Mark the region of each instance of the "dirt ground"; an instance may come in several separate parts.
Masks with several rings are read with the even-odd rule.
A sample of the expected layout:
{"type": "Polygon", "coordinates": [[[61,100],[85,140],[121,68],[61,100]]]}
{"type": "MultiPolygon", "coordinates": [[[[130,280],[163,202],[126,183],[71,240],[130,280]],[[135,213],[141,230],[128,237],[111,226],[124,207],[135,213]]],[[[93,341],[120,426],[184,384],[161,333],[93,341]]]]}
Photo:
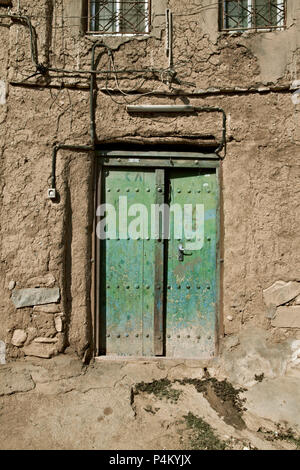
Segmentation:
{"type": "MultiPolygon", "coordinates": [[[[275,383],[277,379],[264,379],[262,375],[256,378],[256,383],[249,391],[242,387],[235,387],[226,379],[215,376],[216,370],[203,368],[198,361],[109,361],[95,362],[86,367],[74,356],[66,354],[49,360],[31,358],[0,366],[0,420],[1,432],[0,449],[87,449],[128,450],[211,449],[295,449],[300,447],[300,442],[297,423],[268,415],[268,411],[264,412],[264,404],[270,403],[269,387],[273,392],[273,400],[277,400],[276,389],[280,395],[280,400],[287,405],[282,409],[287,416],[292,403],[275,383]],[[254,405],[259,394],[260,415],[254,405]]],[[[285,381],[293,380],[293,387],[289,383],[289,393],[296,396],[299,389],[300,379],[286,377],[285,381]]],[[[292,410],[300,418],[299,410],[292,410]]]]}

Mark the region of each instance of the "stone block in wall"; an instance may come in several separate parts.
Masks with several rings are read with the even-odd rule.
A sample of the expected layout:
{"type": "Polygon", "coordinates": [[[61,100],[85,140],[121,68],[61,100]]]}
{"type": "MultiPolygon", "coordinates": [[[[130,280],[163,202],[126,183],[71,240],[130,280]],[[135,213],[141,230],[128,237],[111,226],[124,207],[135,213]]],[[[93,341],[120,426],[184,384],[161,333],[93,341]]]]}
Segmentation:
{"type": "Polygon", "coordinates": [[[56,338],[42,337],[38,337],[34,339],[34,343],[52,344],[53,344],[57,343],[58,339],[56,338]]]}
{"type": "Polygon", "coordinates": [[[56,353],[56,348],[53,344],[41,343],[37,343],[35,342],[23,348],[23,351],[26,356],[31,356],[43,358],[49,358],[53,357],[56,353]]]}
{"type": "Polygon", "coordinates": [[[11,291],[15,288],[16,284],[17,283],[13,280],[11,280],[8,285],[8,289],[11,291]]]}
{"type": "Polygon", "coordinates": [[[292,300],[300,294],[300,282],[290,281],[291,282],[280,281],[276,281],[273,285],[263,291],[263,298],[268,310],[268,317],[272,319],[276,311],[276,307],[284,304],[292,300]]]}
{"type": "Polygon", "coordinates": [[[60,298],[60,291],[58,287],[54,288],[37,288],[17,289],[13,289],[11,298],[16,308],[19,308],[59,302],[60,298]]]}
{"type": "Polygon", "coordinates": [[[56,304],[47,304],[43,305],[35,306],[34,307],[33,309],[34,313],[43,312],[41,313],[57,314],[61,312],[61,306],[60,306],[56,304]]]}
{"type": "Polygon", "coordinates": [[[275,318],[271,320],[273,321],[271,323],[273,327],[288,328],[300,328],[300,306],[287,306],[285,307],[281,307],[277,308],[275,318]]]}
{"type": "Polygon", "coordinates": [[[54,287],[54,286],[56,282],[55,277],[50,273],[49,273],[44,276],[35,277],[28,280],[26,283],[28,286],[37,288],[42,287],[54,287]]]}
{"type": "Polygon", "coordinates": [[[300,89],[300,80],[294,80],[291,85],[290,88],[292,90],[296,90],[300,89]]]}
{"type": "Polygon", "coordinates": [[[57,332],[62,332],[63,330],[63,320],[61,315],[57,315],[57,317],[56,315],[54,320],[55,324],[55,327],[57,332]]]}
{"type": "Polygon", "coordinates": [[[21,347],[25,342],[27,338],[27,334],[24,330],[20,329],[16,329],[13,334],[11,342],[14,346],[19,347],[21,347]]]}
{"type": "Polygon", "coordinates": [[[297,90],[293,93],[291,98],[294,105],[300,105],[300,89],[297,90]]]}

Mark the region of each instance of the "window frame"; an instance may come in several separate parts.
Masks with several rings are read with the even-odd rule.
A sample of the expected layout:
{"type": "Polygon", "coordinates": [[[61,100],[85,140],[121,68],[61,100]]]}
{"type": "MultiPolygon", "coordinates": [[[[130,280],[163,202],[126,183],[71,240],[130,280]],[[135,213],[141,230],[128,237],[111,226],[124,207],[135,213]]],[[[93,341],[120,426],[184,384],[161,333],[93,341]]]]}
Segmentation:
{"type": "MultiPolygon", "coordinates": [[[[256,31],[260,31],[264,32],[267,31],[271,31],[282,30],[286,28],[287,10],[287,0],[276,0],[283,3],[283,18],[281,24],[275,25],[268,25],[264,26],[258,25],[253,25],[251,20],[252,16],[251,14],[247,19],[247,26],[235,28],[231,27],[226,27],[226,22],[225,3],[231,0],[219,0],[219,30],[224,33],[237,32],[256,31]]],[[[255,7],[255,0],[247,0],[248,4],[247,3],[247,8],[253,11],[253,7],[255,7]]]]}
{"type": "MultiPolygon", "coordinates": [[[[145,31],[137,32],[132,32],[120,31],[120,22],[117,17],[116,26],[116,31],[100,31],[91,29],[91,0],[87,0],[87,23],[86,34],[96,36],[111,36],[115,37],[124,36],[142,36],[149,35],[150,31],[151,21],[151,14],[152,0],[144,0],[145,5],[148,9],[148,13],[145,17],[145,31]]],[[[120,11],[120,8],[122,0],[109,0],[116,3],[116,7],[117,12],[120,11]]],[[[134,2],[134,0],[131,1],[134,2]]]]}

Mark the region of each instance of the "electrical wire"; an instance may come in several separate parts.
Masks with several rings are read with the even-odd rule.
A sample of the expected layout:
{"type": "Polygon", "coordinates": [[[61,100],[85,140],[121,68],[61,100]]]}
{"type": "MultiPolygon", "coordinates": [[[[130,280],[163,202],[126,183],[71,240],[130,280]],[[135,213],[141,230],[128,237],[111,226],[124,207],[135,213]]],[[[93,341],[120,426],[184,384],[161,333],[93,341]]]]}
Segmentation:
{"type": "Polygon", "coordinates": [[[138,92],[146,81],[147,81],[147,78],[144,78],[138,86],[130,90],[127,90],[127,92],[122,91],[120,85],[119,86],[119,81],[116,72],[116,67],[115,69],[114,59],[112,53],[110,53],[108,54],[111,65],[113,69],[115,81],[117,88],[123,96],[131,96],[129,95],[133,92],[138,92]]]}
{"type": "Polygon", "coordinates": [[[139,96],[131,100],[128,100],[126,97],[127,94],[125,93],[118,87],[118,91],[123,95],[123,100],[122,102],[117,100],[112,94],[107,85],[108,85],[108,81],[106,78],[105,85],[105,90],[107,94],[108,94],[112,101],[119,105],[130,104],[131,104],[137,101],[143,97],[155,94],[157,92],[158,92],[161,87],[161,86],[156,90],[152,90],[148,92],[140,94],[139,95],[139,96]]]}
{"type": "MultiPolygon", "coordinates": [[[[200,12],[206,9],[210,9],[211,8],[219,5],[219,1],[214,3],[210,3],[206,5],[199,5],[192,11],[188,13],[183,14],[179,14],[173,13],[173,15],[178,17],[183,16],[197,15],[200,12]]],[[[56,15],[55,14],[56,18],[72,19],[96,19],[99,14],[101,10],[100,8],[95,14],[91,15],[73,15],[69,16],[61,15],[56,15]]],[[[40,18],[47,19],[51,18],[51,15],[30,15],[31,18],[38,19],[40,18]]],[[[154,14],[153,17],[165,17],[165,14],[154,14]]],[[[71,26],[78,26],[75,24],[71,26]]]]}
{"type": "MultiPolygon", "coordinates": [[[[30,45],[31,59],[37,71],[23,80],[25,81],[39,74],[45,75],[46,73],[53,72],[64,74],[90,74],[90,80],[91,135],[92,145],[75,146],[60,144],[55,144],[53,149],[52,168],[52,189],[56,186],[55,178],[56,156],[58,151],[70,149],[77,150],[93,151],[95,147],[95,140],[96,138],[94,126],[94,95],[95,77],[99,74],[106,74],[105,85],[105,90],[112,101],[119,105],[131,104],[139,100],[143,97],[158,93],[163,84],[167,83],[170,88],[170,83],[177,73],[169,68],[165,69],[159,69],[127,70],[125,69],[121,71],[116,69],[112,51],[105,45],[108,56],[109,67],[108,71],[93,70],[94,58],[94,52],[97,45],[103,46],[103,44],[94,43],[92,50],[92,70],[73,70],[61,69],[53,67],[46,67],[38,62],[37,37],[30,18],[26,15],[20,15],[8,14],[6,15],[0,15],[0,18],[9,18],[13,21],[25,22],[29,30],[30,36],[30,45]],[[129,101],[128,96],[133,93],[138,93],[141,88],[148,79],[148,77],[144,77],[140,83],[134,88],[125,92],[120,85],[118,76],[119,72],[128,74],[133,73],[152,73],[157,80],[158,77],[154,75],[159,74],[160,86],[156,89],[142,94],[129,101]],[[117,88],[123,98],[123,102],[117,101],[108,88],[108,81],[112,74],[117,88]],[[166,73],[166,78],[163,77],[166,73]]],[[[226,115],[222,109],[214,109],[223,112],[224,121],[223,122],[223,137],[222,142],[216,152],[221,150],[226,143],[226,115]]],[[[197,11],[181,16],[186,16],[196,14],[208,6],[206,6],[197,11]]],[[[54,104],[58,97],[59,93],[54,99],[51,106],[54,104]]],[[[69,17],[62,15],[63,21],[69,17]]],[[[65,21],[61,28],[66,28],[65,21]]],[[[72,105],[70,100],[70,104],[66,112],[72,105]]],[[[94,16],[95,19],[100,10],[94,16]]],[[[48,18],[54,18],[49,15],[48,18]]]]}
{"type": "Polygon", "coordinates": [[[44,74],[46,73],[46,69],[43,65],[39,63],[38,59],[37,40],[36,34],[34,29],[32,25],[31,19],[26,15],[3,14],[0,14],[0,18],[7,18],[12,20],[19,21],[22,25],[22,21],[26,21],[25,22],[29,30],[30,36],[30,50],[32,63],[33,63],[36,69],[36,74],[41,73],[39,74],[44,74]]]}

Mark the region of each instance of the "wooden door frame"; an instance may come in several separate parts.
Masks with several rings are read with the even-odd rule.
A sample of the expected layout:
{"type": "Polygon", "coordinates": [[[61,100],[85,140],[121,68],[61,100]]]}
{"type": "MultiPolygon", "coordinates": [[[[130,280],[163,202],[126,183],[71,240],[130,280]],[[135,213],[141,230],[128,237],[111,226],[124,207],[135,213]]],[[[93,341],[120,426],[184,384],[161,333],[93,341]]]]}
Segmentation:
{"type": "MultiPolygon", "coordinates": [[[[216,169],[216,177],[218,185],[217,200],[217,227],[216,280],[217,287],[216,291],[215,356],[219,354],[219,339],[224,335],[223,326],[223,292],[222,288],[223,272],[223,221],[222,198],[222,161],[214,152],[184,152],[134,151],[100,150],[95,153],[96,157],[94,185],[94,210],[93,219],[92,252],[91,295],[91,305],[93,329],[93,351],[94,357],[105,356],[104,352],[100,350],[101,338],[100,320],[101,310],[100,294],[101,290],[100,268],[101,264],[100,240],[96,237],[96,210],[102,201],[101,197],[103,168],[107,167],[120,168],[153,168],[153,170],[158,168],[167,169],[216,169]]],[[[164,356],[153,356],[152,358],[169,359],[164,356]]],[[[127,359],[134,358],[128,356],[127,359]]]]}

